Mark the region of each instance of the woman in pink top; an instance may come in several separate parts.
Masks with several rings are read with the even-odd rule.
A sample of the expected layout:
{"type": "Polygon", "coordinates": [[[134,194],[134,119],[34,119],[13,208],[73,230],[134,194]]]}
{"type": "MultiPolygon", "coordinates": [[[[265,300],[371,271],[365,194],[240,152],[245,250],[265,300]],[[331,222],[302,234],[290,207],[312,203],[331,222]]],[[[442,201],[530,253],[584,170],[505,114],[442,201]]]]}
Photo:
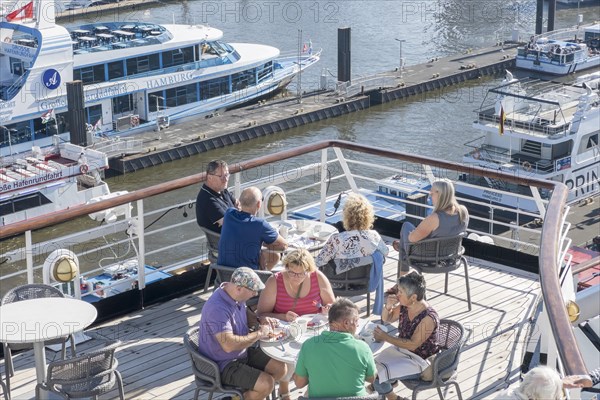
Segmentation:
{"type": "MultiPolygon", "coordinates": [[[[327,313],[330,306],[335,300],[331,285],[327,278],[322,272],[317,270],[314,259],[306,249],[299,249],[291,252],[283,259],[285,270],[277,273],[268,279],[265,285],[265,289],[261,292],[257,308],[257,315],[271,317],[290,322],[294,321],[298,316],[322,312],[327,313]]],[[[280,381],[279,393],[282,399],[289,396],[289,381],[291,374],[280,381]]],[[[294,367],[288,369],[293,373],[294,367]]]]}

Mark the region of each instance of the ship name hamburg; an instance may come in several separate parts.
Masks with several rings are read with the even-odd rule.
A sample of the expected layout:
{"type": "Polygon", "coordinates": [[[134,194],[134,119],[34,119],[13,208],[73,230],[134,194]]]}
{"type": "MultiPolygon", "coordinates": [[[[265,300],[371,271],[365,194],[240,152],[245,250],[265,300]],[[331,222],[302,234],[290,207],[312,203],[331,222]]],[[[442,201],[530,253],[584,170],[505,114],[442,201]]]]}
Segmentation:
{"type": "Polygon", "coordinates": [[[191,71],[186,72],[177,74],[159,78],[157,79],[147,81],[147,89],[153,89],[162,86],[169,85],[186,81],[191,80],[195,77],[191,71]]]}

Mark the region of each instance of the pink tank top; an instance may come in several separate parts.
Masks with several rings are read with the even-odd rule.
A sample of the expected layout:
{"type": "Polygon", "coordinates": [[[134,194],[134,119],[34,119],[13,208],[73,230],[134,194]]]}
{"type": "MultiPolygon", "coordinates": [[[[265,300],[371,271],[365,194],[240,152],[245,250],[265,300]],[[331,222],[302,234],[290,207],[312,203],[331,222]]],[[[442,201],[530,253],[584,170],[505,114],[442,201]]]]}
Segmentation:
{"type": "MultiPolygon", "coordinates": [[[[317,272],[315,271],[309,274],[310,280],[310,292],[304,297],[297,298],[295,309],[292,310],[294,303],[294,297],[289,295],[285,287],[283,275],[283,272],[279,272],[275,274],[277,286],[276,301],[273,312],[276,313],[286,313],[289,311],[294,311],[297,315],[313,314],[321,312],[314,303],[321,303],[320,289],[319,286],[317,272]]],[[[304,281],[304,285],[308,282],[304,281]]]]}

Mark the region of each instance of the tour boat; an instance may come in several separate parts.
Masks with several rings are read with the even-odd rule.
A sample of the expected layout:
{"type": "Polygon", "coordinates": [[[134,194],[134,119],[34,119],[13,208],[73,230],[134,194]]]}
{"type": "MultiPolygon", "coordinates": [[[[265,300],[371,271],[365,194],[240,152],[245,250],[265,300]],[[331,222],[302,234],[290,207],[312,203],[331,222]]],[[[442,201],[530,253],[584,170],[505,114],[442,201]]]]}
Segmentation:
{"type": "Polygon", "coordinates": [[[108,168],[108,160],[106,154],[96,150],[79,146],[69,143],[60,143],[57,139],[54,147],[42,149],[35,147],[29,156],[5,157],[0,164],[0,227],[32,218],[58,212],[69,208],[73,206],[85,204],[93,199],[110,193],[108,186],[101,178],[101,172],[108,168]]]}
{"type": "Polygon", "coordinates": [[[168,24],[162,25],[150,22],[118,22],[92,23],[67,29],[55,23],[54,1],[31,0],[27,5],[8,14],[0,24],[0,124],[4,127],[0,133],[0,154],[6,154],[10,144],[16,152],[28,150],[34,141],[36,146],[50,145],[52,135],[58,134],[69,141],[69,119],[67,111],[67,83],[74,80],[83,82],[84,119],[93,132],[100,135],[126,134],[144,127],[160,129],[168,126],[173,120],[194,116],[207,116],[272,94],[288,85],[295,75],[319,61],[321,50],[313,50],[311,41],[297,51],[284,55],[275,47],[259,44],[223,42],[223,32],[216,28],[199,25],[168,24]],[[49,113],[55,118],[41,118],[49,113]]]}
{"type": "MultiPolygon", "coordinates": [[[[567,204],[589,199],[600,192],[599,170],[600,164],[600,114],[598,93],[584,83],[580,86],[552,83],[533,80],[517,80],[509,73],[500,86],[489,90],[478,111],[474,127],[486,135],[466,144],[473,148],[462,158],[465,163],[495,171],[509,173],[517,177],[543,179],[564,183],[569,189],[567,204]]],[[[534,191],[527,185],[509,183],[487,176],[474,177],[467,173],[460,176],[457,191],[469,197],[512,208],[519,208],[532,212],[539,210],[540,200],[548,198],[548,190],[534,191]]]]}
{"type": "Polygon", "coordinates": [[[589,26],[553,31],[532,37],[529,42],[517,48],[516,65],[519,68],[557,75],[564,75],[595,67],[600,66],[600,23],[589,26]]]}

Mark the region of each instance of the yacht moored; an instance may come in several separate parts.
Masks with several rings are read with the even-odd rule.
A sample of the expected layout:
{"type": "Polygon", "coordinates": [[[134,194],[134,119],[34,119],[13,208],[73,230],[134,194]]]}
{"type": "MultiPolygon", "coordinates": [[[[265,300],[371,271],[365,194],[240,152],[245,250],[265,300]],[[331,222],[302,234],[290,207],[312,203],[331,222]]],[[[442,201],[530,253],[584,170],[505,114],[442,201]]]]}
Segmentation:
{"type": "Polygon", "coordinates": [[[169,125],[170,121],[188,117],[208,115],[270,95],[288,85],[295,75],[319,60],[321,51],[312,49],[312,44],[301,51],[283,54],[275,47],[258,44],[223,42],[223,31],[211,27],[198,25],[161,25],[143,22],[112,22],[88,24],[69,29],[55,23],[53,2],[33,0],[31,18],[10,19],[0,22],[0,70],[2,74],[0,85],[0,123],[5,127],[0,134],[0,153],[5,154],[10,143],[16,152],[28,150],[33,142],[42,147],[51,144],[51,136],[57,134],[68,141],[70,131],[67,113],[66,82],[81,80],[84,86],[85,122],[101,135],[127,134],[143,127],[160,129],[169,125]],[[41,117],[49,111],[57,117],[44,123],[41,117]]]}

